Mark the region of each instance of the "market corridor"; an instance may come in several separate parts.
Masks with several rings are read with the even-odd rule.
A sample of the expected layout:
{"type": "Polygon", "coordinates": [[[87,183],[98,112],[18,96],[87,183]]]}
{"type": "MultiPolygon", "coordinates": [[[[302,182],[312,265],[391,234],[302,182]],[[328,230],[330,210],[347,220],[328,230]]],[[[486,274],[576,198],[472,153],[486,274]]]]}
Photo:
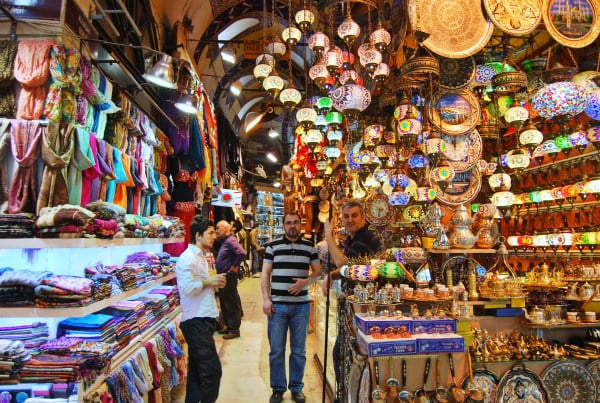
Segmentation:
{"type": "MultiPolygon", "coordinates": [[[[271,392],[269,385],[269,364],[268,359],[269,347],[267,337],[267,322],[266,317],[262,312],[262,297],[259,278],[247,278],[239,284],[239,292],[242,300],[244,315],[240,331],[242,337],[230,340],[223,340],[221,335],[215,334],[215,339],[223,367],[223,373],[218,402],[223,403],[248,402],[255,403],[268,402],[271,392]]],[[[308,335],[307,342],[307,360],[304,381],[304,392],[309,403],[321,402],[322,385],[318,369],[314,362],[314,353],[316,348],[324,348],[315,346],[315,339],[314,332],[308,335]]],[[[173,402],[178,403],[184,403],[185,388],[183,385],[173,390],[174,397],[173,402]]],[[[284,396],[284,402],[292,402],[291,394],[288,390],[284,396]]]]}

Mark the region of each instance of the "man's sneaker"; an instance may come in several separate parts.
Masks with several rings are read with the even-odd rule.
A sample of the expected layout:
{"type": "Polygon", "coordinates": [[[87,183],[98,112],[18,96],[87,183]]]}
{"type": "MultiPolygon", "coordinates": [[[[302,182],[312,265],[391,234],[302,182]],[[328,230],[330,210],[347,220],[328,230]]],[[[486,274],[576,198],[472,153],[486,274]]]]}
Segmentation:
{"type": "Polygon", "coordinates": [[[305,403],[306,399],[305,394],[304,396],[303,392],[293,392],[292,395],[292,399],[297,403],[305,403]]]}
{"type": "Polygon", "coordinates": [[[283,393],[274,391],[271,396],[269,402],[270,403],[281,403],[283,400],[283,393]]]}

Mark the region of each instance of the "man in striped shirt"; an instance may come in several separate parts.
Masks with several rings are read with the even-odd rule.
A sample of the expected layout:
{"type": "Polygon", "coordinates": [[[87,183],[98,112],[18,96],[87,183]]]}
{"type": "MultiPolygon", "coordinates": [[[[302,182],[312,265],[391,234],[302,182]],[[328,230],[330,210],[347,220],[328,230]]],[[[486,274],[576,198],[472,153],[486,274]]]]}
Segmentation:
{"type": "Polygon", "coordinates": [[[280,403],[283,399],[283,395],[288,388],[292,393],[292,399],[298,403],[306,402],[302,391],[306,354],[305,348],[310,314],[310,308],[308,292],[308,284],[316,282],[321,275],[321,267],[316,250],[310,242],[301,238],[300,226],[301,220],[297,213],[289,213],[284,216],[284,237],[268,244],[264,254],[261,282],[263,298],[263,311],[268,317],[268,334],[270,346],[270,384],[273,390],[269,403],[280,403]],[[285,358],[288,327],[290,332],[290,341],[291,351],[289,360],[290,364],[289,383],[286,382],[285,358]]]}

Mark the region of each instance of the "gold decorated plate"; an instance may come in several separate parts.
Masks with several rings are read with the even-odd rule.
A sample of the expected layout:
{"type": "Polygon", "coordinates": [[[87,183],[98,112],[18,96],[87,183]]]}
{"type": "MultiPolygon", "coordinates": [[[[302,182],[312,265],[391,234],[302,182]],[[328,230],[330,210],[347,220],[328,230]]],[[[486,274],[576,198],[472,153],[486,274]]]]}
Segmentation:
{"type": "Polygon", "coordinates": [[[475,60],[473,57],[461,58],[447,58],[443,57],[439,59],[440,67],[440,74],[438,82],[439,87],[446,89],[455,90],[463,88],[470,84],[474,79],[477,69],[475,60]]]}
{"type": "Polygon", "coordinates": [[[368,222],[372,224],[377,226],[382,225],[389,223],[393,216],[394,210],[388,201],[388,197],[382,194],[375,194],[369,198],[365,200],[364,205],[365,216],[368,222]]]}
{"type": "Polygon", "coordinates": [[[471,169],[481,158],[483,146],[481,137],[476,129],[474,129],[468,134],[455,136],[445,135],[441,135],[446,144],[446,151],[443,152],[444,156],[448,159],[448,162],[455,172],[462,172],[471,169]]]}
{"type": "Polygon", "coordinates": [[[446,134],[453,135],[460,135],[468,133],[475,127],[479,120],[480,112],[480,105],[476,95],[470,90],[451,91],[449,90],[440,90],[433,95],[426,109],[429,120],[435,128],[446,134]]]}
{"type": "Polygon", "coordinates": [[[410,23],[414,30],[424,32],[430,35],[423,43],[430,50],[441,56],[452,58],[464,58],[475,54],[485,47],[492,35],[494,28],[493,23],[484,16],[481,0],[409,0],[409,11],[410,23]]]}
{"type": "Polygon", "coordinates": [[[600,32],[600,0],[544,0],[542,9],[543,11],[542,16],[546,27],[551,36],[559,43],[568,47],[579,48],[584,47],[592,43],[598,36],[600,32]]]}
{"type": "Polygon", "coordinates": [[[484,0],[483,3],[488,16],[497,27],[501,30],[512,35],[520,36],[529,34],[538,26],[542,18],[542,0],[484,0]]]}
{"type": "Polygon", "coordinates": [[[469,170],[456,173],[452,182],[446,189],[442,190],[430,176],[429,179],[430,185],[436,189],[436,199],[447,205],[456,206],[472,201],[478,194],[481,189],[481,175],[477,167],[475,166],[469,170]]]}

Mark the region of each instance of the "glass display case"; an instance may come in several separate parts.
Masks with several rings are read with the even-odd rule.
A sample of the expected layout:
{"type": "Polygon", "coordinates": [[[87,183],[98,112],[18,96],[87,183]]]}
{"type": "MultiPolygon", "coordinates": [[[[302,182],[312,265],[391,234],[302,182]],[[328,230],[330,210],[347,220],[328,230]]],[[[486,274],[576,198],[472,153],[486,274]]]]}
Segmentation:
{"type": "Polygon", "coordinates": [[[278,193],[262,191],[258,191],[256,212],[256,221],[258,225],[258,234],[259,242],[261,246],[272,240],[283,236],[284,201],[284,197],[283,193],[278,193]]]}

